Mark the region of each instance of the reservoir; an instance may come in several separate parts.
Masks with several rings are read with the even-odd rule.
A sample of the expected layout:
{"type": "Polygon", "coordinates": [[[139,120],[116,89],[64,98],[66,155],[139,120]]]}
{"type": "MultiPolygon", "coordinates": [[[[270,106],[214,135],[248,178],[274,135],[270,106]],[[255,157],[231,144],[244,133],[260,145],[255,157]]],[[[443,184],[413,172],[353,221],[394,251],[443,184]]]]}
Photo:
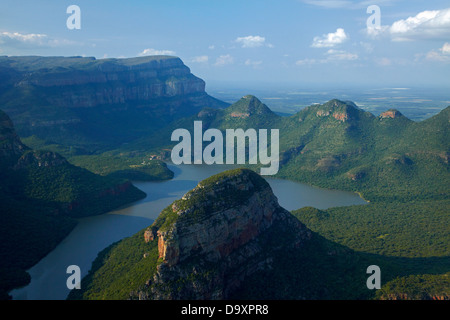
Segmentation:
{"type": "MultiPolygon", "coordinates": [[[[167,165],[176,174],[172,180],[157,182],[134,182],[135,186],[147,193],[147,197],[128,206],[102,215],[80,219],[78,224],[68,236],[50,253],[28,271],[31,276],[31,283],[27,286],[10,292],[14,299],[21,300],[62,300],[66,298],[69,292],[66,285],[66,281],[70,274],[66,274],[67,266],[76,265],[80,267],[82,278],[87,274],[93,261],[101,250],[113,243],[131,235],[149,226],[162,210],[174,201],[180,198],[188,191],[195,187],[199,181],[233,167],[222,165],[167,165]]],[[[364,204],[367,203],[355,193],[333,190],[321,189],[304,184],[280,179],[269,178],[263,177],[268,181],[281,206],[290,211],[308,206],[324,209],[332,207],[364,204]]]]}

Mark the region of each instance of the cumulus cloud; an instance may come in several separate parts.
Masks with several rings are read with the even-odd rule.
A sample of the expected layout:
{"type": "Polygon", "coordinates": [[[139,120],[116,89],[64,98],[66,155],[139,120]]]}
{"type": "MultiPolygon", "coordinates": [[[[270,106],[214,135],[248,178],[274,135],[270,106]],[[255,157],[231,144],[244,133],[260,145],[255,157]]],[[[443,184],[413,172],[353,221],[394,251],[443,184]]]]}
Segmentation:
{"type": "Polygon", "coordinates": [[[227,54],[228,55],[222,55],[217,58],[215,64],[213,65],[218,66],[223,66],[227,65],[232,64],[234,63],[234,59],[231,55],[227,54]]]}
{"type": "Polygon", "coordinates": [[[439,10],[431,10],[423,11],[414,16],[395,21],[392,25],[382,26],[378,29],[374,28],[367,28],[367,34],[373,37],[383,35],[389,35],[393,41],[411,41],[419,39],[449,40],[450,36],[450,8],[439,10]]]}
{"type": "Polygon", "coordinates": [[[234,41],[236,42],[240,44],[241,44],[242,48],[252,48],[264,46],[273,47],[273,45],[269,44],[266,43],[266,41],[265,37],[258,36],[254,36],[250,35],[250,36],[243,37],[239,37],[234,41]]]}
{"type": "Polygon", "coordinates": [[[450,62],[450,43],[446,42],[447,43],[444,43],[443,47],[437,50],[432,50],[428,52],[425,58],[430,61],[442,62],[446,62],[446,63],[450,62]]]}
{"type": "Polygon", "coordinates": [[[47,47],[56,47],[70,45],[82,45],[84,44],[64,39],[58,39],[52,38],[45,34],[29,33],[28,34],[16,32],[8,32],[0,32],[0,43],[6,48],[10,48],[29,49],[47,47]]]}
{"type": "Polygon", "coordinates": [[[0,34],[0,42],[3,43],[9,43],[13,42],[22,43],[26,43],[40,45],[44,45],[48,40],[48,36],[44,34],[23,34],[16,32],[3,32],[1,33],[0,34]]]}
{"type": "Polygon", "coordinates": [[[317,48],[328,48],[333,47],[340,44],[344,42],[348,39],[348,35],[345,32],[343,28],[339,28],[335,31],[337,32],[325,34],[321,37],[315,37],[311,46],[317,48]]]}
{"type": "Polygon", "coordinates": [[[448,39],[450,36],[450,8],[446,9],[419,12],[416,16],[405,19],[399,20],[393,23],[389,30],[394,40],[400,41],[405,40],[412,40],[416,38],[448,39]]]}
{"type": "Polygon", "coordinates": [[[139,56],[157,55],[175,55],[177,54],[173,51],[169,50],[158,50],[151,48],[150,48],[143,50],[140,54],[139,52],[139,56]]]}

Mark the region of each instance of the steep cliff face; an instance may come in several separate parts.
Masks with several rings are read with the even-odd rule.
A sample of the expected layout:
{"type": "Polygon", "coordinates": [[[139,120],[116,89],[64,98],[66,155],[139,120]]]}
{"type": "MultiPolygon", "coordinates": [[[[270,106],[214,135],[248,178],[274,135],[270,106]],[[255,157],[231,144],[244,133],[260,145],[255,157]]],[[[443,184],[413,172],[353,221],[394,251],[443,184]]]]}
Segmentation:
{"type": "Polygon", "coordinates": [[[26,271],[52,250],[68,235],[77,222],[70,218],[104,213],[123,205],[144,198],[145,194],[130,183],[97,175],[85,169],[71,165],[65,158],[54,152],[31,150],[23,144],[16,133],[12,122],[6,114],[0,110],[0,268],[2,275],[0,279],[0,296],[3,300],[8,297],[7,292],[17,287],[25,285],[31,280],[26,271]]]}
{"type": "Polygon", "coordinates": [[[380,114],[379,118],[382,119],[392,118],[393,119],[399,117],[403,116],[402,115],[399,111],[392,109],[389,110],[380,114]]]}
{"type": "Polygon", "coordinates": [[[177,57],[165,56],[149,56],[129,59],[102,59],[75,57],[0,57],[0,77],[4,78],[0,85],[0,102],[11,116],[21,136],[35,135],[42,139],[64,144],[106,144],[114,142],[127,142],[153,130],[176,118],[197,113],[204,107],[220,108],[227,105],[207,95],[205,91],[205,82],[192,74],[187,66],[177,57]]]}
{"type": "Polygon", "coordinates": [[[147,299],[226,299],[241,283],[246,277],[257,271],[271,268],[273,251],[288,247],[299,247],[311,237],[310,232],[286,210],[280,207],[270,187],[265,180],[252,171],[240,169],[215,176],[202,182],[193,190],[164,210],[158,219],[144,234],[142,241],[158,241],[158,248],[160,263],[155,274],[140,291],[132,293],[132,298],[147,299]],[[293,234],[289,245],[276,239],[280,236],[275,230],[293,234]]]}
{"type": "Polygon", "coordinates": [[[0,110],[0,161],[6,164],[10,164],[20,157],[24,151],[28,149],[25,145],[22,144],[19,138],[14,129],[13,123],[6,113],[0,110]]]}
{"type": "Polygon", "coordinates": [[[75,69],[71,68],[59,68],[45,72],[41,70],[24,75],[23,79],[17,85],[22,86],[33,86],[43,89],[48,92],[53,88],[58,88],[58,94],[50,95],[46,99],[55,106],[75,108],[84,107],[93,107],[106,104],[119,104],[134,101],[143,101],[166,97],[171,97],[195,94],[204,94],[205,82],[191,74],[189,68],[177,57],[161,57],[147,57],[140,59],[109,59],[105,61],[92,59],[82,68],[75,69]]]}
{"type": "Polygon", "coordinates": [[[75,216],[98,214],[103,213],[119,206],[142,198],[146,195],[130,183],[122,180],[103,177],[71,164],[62,156],[57,153],[49,151],[32,150],[23,144],[16,132],[12,122],[6,113],[0,110],[0,197],[4,196],[11,200],[18,198],[23,202],[42,201],[43,206],[49,206],[49,211],[64,215],[75,216]]]}

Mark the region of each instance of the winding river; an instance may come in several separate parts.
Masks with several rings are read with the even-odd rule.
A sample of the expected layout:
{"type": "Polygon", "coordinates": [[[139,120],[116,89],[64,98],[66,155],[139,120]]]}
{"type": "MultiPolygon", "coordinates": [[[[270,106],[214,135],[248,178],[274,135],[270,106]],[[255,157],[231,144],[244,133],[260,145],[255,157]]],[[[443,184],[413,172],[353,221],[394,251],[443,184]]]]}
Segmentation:
{"type": "MultiPolygon", "coordinates": [[[[174,179],[161,182],[133,182],[137,187],[147,193],[147,197],[126,207],[98,216],[80,219],[73,231],[50,253],[28,271],[31,276],[31,281],[28,286],[11,291],[14,300],[58,300],[65,299],[69,292],[66,286],[66,281],[69,276],[66,272],[68,265],[76,265],[80,267],[82,277],[87,274],[92,262],[100,251],[112,243],[129,236],[150,225],[153,221],[164,208],[175,200],[180,198],[188,191],[196,186],[198,182],[210,176],[231,168],[224,165],[219,166],[197,165],[183,165],[179,166],[169,165],[170,169],[175,173],[174,179]]],[[[278,199],[281,206],[288,210],[292,210],[307,206],[311,206],[321,209],[332,207],[367,203],[356,194],[348,192],[322,189],[299,183],[286,180],[266,178],[278,199]]]]}

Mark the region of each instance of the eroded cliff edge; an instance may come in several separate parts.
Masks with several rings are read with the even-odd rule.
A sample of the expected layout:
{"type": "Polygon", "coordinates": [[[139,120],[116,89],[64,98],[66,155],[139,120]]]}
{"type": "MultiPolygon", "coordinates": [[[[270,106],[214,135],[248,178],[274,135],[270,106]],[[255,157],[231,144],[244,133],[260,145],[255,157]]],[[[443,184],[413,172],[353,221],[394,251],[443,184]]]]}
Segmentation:
{"type": "Polygon", "coordinates": [[[274,251],[291,247],[300,248],[311,236],[310,231],[287,211],[280,206],[268,183],[252,170],[236,169],[214,176],[199,183],[199,185],[163,211],[160,216],[144,233],[144,242],[157,241],[159,263],[155,274],[141,289],[131,293],[132,299],[227,299],[240,285],[244,279],[258,271],[272,269],[274,251]],[[287,234],[290,241],[285,241],[287,234]]]}
{"type": "Polygon", "coordinates": [[[96,59],[92,57],[45,57],[33,56],[9,57],[1,56],[0,61],[0,105],[11,117],[15,124],[18,134],[22,137],[34,136],[64,145],[82,146],[88,149],[127,143],[152,132],[173,120],[199,112],[203,107],[220,108],[229,105],[208,95],[205,91],[205,82],[191,73],[190,69],[178,57],[168,56],[150,56],[121,59],[96,59]]]}

